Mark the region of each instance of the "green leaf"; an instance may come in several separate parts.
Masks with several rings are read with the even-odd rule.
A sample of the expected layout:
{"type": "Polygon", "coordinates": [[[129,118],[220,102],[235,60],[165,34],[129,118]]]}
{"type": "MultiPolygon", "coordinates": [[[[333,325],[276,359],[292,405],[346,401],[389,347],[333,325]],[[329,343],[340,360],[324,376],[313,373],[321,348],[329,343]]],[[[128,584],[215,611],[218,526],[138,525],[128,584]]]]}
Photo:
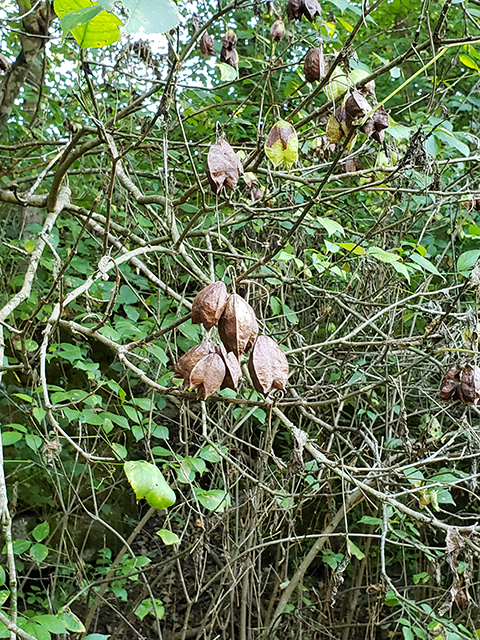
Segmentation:
{"type": "Polygon", "coordinates": [[[415,640],[415,637],[413,632],[411,628],[406,626],[404,626],[402,627],[402,631],[404,638],[404,640],[415,640]]]}
{"type": "Polygon", "coordinates": [[[348,539],[348,542],[350,553],[360,560],[364,558],[366,556],[365,555],[357,545],[350,539],[348,539]]]}
{"type": "Polygon", "coordinates": [[[32,532],[32,535],[37,542],[40,542],[44,540],[49,534],[50,530],[50,526],[48,522],[43,522],[35,527],[32,532]]]}
{"type": "Polygon", "coordinates": [[[164,33],[174,28],[179,22],[179,15],[178,10],[175,4],[172,0],[121,0],[122,4],[127,10],[129,14],[129,18],[123,30],[128,34],[141,32],[147,34],[164,33]]]}
{"type": "Polygon", "coordinates": [[[381,518],[364,515],[358,522],[360,523],[377,526],[382,526],[382,520],[381,518]]]}
{"type": "Polygon", "coordinates": [[[86,636],[85,636],[83,640],[108,640],[109,637],[110,639],[110,635],[101,634],[97,633],[93,633],[86,636]]]}
{"type": "Polygon", "coordinates": [[[467,67],[480,71],[480,69],[476,62],[469,55],[465,54],[461,53],[463,54],[459,54],[459,60],[467,67]]]}
{"type": "Polygon", "coordinates": [[[328,237],[336,233],[340,235],[344,236],[345,232],[343,226],[334,220],[328,218],[320,217],[316,218],[316,222],[322,226],[327,231],[328,237]]]}
{"type": "Polygon", "coordinates": [[[88,6],[65,14],[60,21],[63,32],[66,33],[85,24],[101,13],[103,9],[99,4],[88,6]]]}
{"type": "Polygon", "coordinates": [[[10,590],[6,589],[7,590],[1,590],[0,593],[0,606],[4,606],[3,605],[7,600],[10,595],[10,590]]]}
{"type": "MultiPolygon", "coordinates": [[[[119,28],[122,24],[121,20],[114,15],[103,10],[87,23],[77,27],[72,30],[72,34],[79,45],[83,48],[95,48],[107,46],[117,41],[120,36],[119,28]]],[[[54,6],[55,12],[61,20],[69,13],[83,9],[92,7],[90,0],[54,0],[54,6]]]]}
{"type": "Polygon", "coordinates": [[[162,601],[154,598],[154,605],[151,599],[145,599],[135,608],[134,612],[142,621],[148,614],[155,616],[155,615],[160,619],[164,616],[165,610],[162,601]]]}
{"type": "Polygon", "coordinates": [[[122,445],[118,443],[113,443],[112,442],[111,447],[116,456],[121,459],[125,459],[127,455],[127,449],[122,445]]]}
{"type": "Polygon", "coordinates": [[[369,247],[369,253],[375,258],[382,262],[391,264],[400,260],[400,256],[398,254],[388,251],[387,251],[375,246],[369,247]]]}
{"type": "Polygon", "coordinates": [[[473,267],[480,256],[480,249],[475,250],[470,250],[465,252],[460,255],[457,261],[457,271],[464,275],[468,275],[468,273],[473,267]]]}
{"type": "Polygon", "coordinates": [[[407,266],[405,265],[401,262],[392,262],[391,265],[395,270],[406,278],[409,283],[410,281],[410,275],[407,266]]]}
{"type": "Polygon", "coordinates": [[[178,544],[180,542],[180,538],[174,533],[166,529],[161,529],[156,532],[157,534],[162,540],[166,545],[178,544]]]}
{"type": "Polygon", "coordinates": [[[391,607],[399,605],[400,603],[397,597],[393,591],[390,590],[386,592],[385,598],[385,605],[391,607]]]}
{"type": "MultiPolygon", "coordinates": [[[[73,613],[68,609],[64,610],[61,610],[58,615],[58,619],[62,622],[67,629],[75,633],[84,633],[86,630],[83,624],[79,618],[73,613]]],[[[108,636],[102,636],[104,638],[108,636]]]]}
{"type": "Polygon", "coordinates": [[[145,498],[150,506],[160,509],[165,509],[175,503],[176,498],[175,494],[166,481],[158,468],[154,465],[145,461],[129,461],[124,464],[124,471],[136,495],[137,500],[145,498]]]}
{"type": "MultiPolygon", "coordinates": [[[[221,457],[217,451],[213,446],[209,444],[200,451],[200,457],[205,460],[212,463],[218,463],[221,459],[221,457]]],[[[218,446],[218,448],[222,450],[223,453],[226,453],[227,448],[218,446]]]]}
{"type": "Polygon", "coordinates": [[[341,247],[345,250],[350,253],[352,253],[355,255],[361,255],[365,254],[365,249],[361,246],[360,246],[356,243],[351,243],[353,242],[345,243],[347,242],[343,243],[340,243],[339,247],[341,247]]]}
{"type": "Polygon", "coordinates": [[[37,615],[32,618],[32,620],[39,624],[50,632],[56,634],[66,634],[67,630],[63,623],[59,620],[57,616],[52,615],[48,614],[44,614],[40,615],[37,615]]]}
{"type": "Polygon", "coordinates": [[[410,260],[411,260],[418,265],[423,269],[431,273],[439,276],[441,275],[435,266],[427,259],[416,252],[415,252],[410,255],[410,260]]]}
{"type": "Polygon", "coordinates": [[[28,540],[14,540],[12,545],[14,554],[19,555],[27,551],[30,547],[32,543],[28,540]]]}
{"type": "Polygon", "coordinates": [[[211,511],[215,511],[218,513],[222,513],[231,505],[231,499],[229,494],[223,490],[210,490],[208,491],[199,489],[195,489],[195,492],[199,501],[202,506],[211,511]]]}
{"type": "Polygon", "coordinates": [[[14,444],[20,440],[23,436],[23,434],[13,431],[2,432],[2,442],[3,446],[9,446],[14,444]]]}
{"type": "Polygon", "coordinates": [[[49,552],[48,548],[44,545],[40,543],[37,543],[32,545],[29,552],[33,559],[38,563],[42,562],[47,557],[49,552]]]}
{"type": "Polygon", "coordinates": [[[221,80],[227,82],[232,82],[236,80],[238,76],[237,70],[231,66],[225,63],[221,62],[217,62],[216,65],[219,68],[221,76],[221,80]]]}

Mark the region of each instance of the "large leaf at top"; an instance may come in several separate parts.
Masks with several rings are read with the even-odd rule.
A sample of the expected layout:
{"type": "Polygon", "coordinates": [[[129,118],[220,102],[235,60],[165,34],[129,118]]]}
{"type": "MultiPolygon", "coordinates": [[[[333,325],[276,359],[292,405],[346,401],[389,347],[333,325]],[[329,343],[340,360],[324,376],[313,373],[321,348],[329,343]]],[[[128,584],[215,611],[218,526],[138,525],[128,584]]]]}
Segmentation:
{"type": "Polygon", "coordinates": [[[129,18],[123,30],[127,33],[135,33],[142,32],[146,34],[159,33],[164,33],[175,27],[179,21],[179,15],[177,7],[172,0],[121,0],[122,4],[127,10],[129,14],[129,18]]]}
{"type": "Polygon", "coordinates": [[[159,469],[153,464],[143,461],[129,461],[124,464],[124,470],[129,481],[136,495],[137,500],[145,498],[150,506],[159,509],[165,509],[175,503],[176,498],[175,494],[164,478],[159,469]]]}
{"type": "Polygon", "coordinates": [[[107,46],[117,41],[120,37],[120,33],[119,28],[122,24],[121,20],[116,16],[103,10],[92,18],[85,22],[85,19],[96,13],[95,6],[99,6],[98,3],[93,3],[88,0],[54,0],[54,8],[57,15],[61,20],[62,26],[65,30],[70,30],[78,44],[83,48],[95,48],[107,46]],[[74,13],[73,17],[67,15],[72,13],[74,13]],[[79,23],[79,27],[74,25],[79,23]]]}

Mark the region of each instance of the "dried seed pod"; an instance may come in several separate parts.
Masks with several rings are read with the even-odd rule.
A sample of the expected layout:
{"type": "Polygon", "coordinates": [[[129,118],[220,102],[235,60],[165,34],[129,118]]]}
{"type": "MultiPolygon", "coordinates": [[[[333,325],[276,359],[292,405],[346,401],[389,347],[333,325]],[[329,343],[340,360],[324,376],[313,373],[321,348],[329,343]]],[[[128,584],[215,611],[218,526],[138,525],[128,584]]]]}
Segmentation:
{"type": "Polygon", "coordinates": [[[462,402],[467,405],[478,404],[480,397],[480,369],[477,365],[471,364],[465,365],[460,374],[460,386],[457,388],[462,402]]]}
{"type": "Polygon", "coordinates": [[[224,184],[232,191],[235,187],[239,178],[243,173],[243,167],[238,157],[228,142],[225,139],[221,138],[210,147],[207,159],[208,174],[212,188],[215,193],[219,193],[224,184]]]}
{"type": "Polygon", "coordinates": [[[388,112],[381,106],[366,122],[360,129],[368,136],[371,137],[378,142],[382,144],[384,137],[384,129],[388,128],[389,122],[388,112]]]}
{"type": "Polygon", "coordinates": [[[208,355],[214,352],[214,348],[211,343],[206,341],[189,349],[176,363],[174,373],[173,379],[178,379],[182,378],[184,381],[184,388],[190,388],[190,376],[193,369],[199,361],[208,355]]]}
{"type": "Polygon", "coordinates": [[[344,134],[340,123],[333,114],[329,116],[326,127],[326,136],[330,144],[335,144],[340,141],[344,134]]]}
{"type": "Polygon", "coordinates": [[[227,304],[218,324],[218,331],[223,344],[228,352],[233,352],[238,358],[253,345],[258,334],[258,326],[255,314],[252,308],[242,297],[237,294],[232,294],[228,299],[227,304]]]}
{"type": "Polygon", "coordinates": [[[197,396],[199,400],[204,400],[219,389],[225,377],[226,368],[222,357],[217,353],[211,353],[199,361],[192,370],[190,375],[189,388],[194,389],[198,389],[197,396]]]}
{"type": "Polygon", "coordinates": [[[266,396],[274,389],[284,390],[288,378],[289,368],[287,358],[279,346],[274,340],[267,336],[262,335],[258,337],[249,359],[248,367],[252,380],[254,386],[256,390],[266,396]]]}
{"type": "Polygon", "coordinates": [[[284,37],[285,31],[285,26],[283,21],[281,20],[276,20],[273,24],[270,31],[271,35],[272,38],[274,42],[278,42],[284,37]]]}
{"type": "Polygon", "coordinates": [[[11,67],[11,64],[9,60],[4,55],[0,53],[0,71],[10,71],[11,67]]]}
{"type": "Polygon", "coordinates": [[[198,293],[193,302],[191,311],[193,324],[202,324],[206,330],[209,330],[218,323],[219,319],[225,308],[228,296],[226,286],[223,281],[216,281],[203,289],[198,293]]]}
{"type": "Polygon", "coordinates": [[[238,360],[233,352],[227,352],[223,345],[217,345],[217,352],[223,359],[226,371],[224,379],[221,386],[221,389],[228,388],[238,391],[238,383],[242,376],[242,371],[238,360]]]}
{"type": "Polygon", "coordinates": [[[314,47],[307,52],[304,64],[304,74],[307,81],[311,83],[322,79],[325,74],[325,64],[322,47],[314,47]]]}
{"type": "Polygon", "coordinates": [[[467,405],[478,404],[480,400],[480,368],[474,364],[467,364],[462,367],[457,363],[448,371],[442,383],[440,397],[443,402],[452,401],[459,401],[467,405]]]}
{"type": "Polygon", "coordinates": [[[200,50],[203,55],[207,56],[211,56],[215,55],[214,43],[213,39],[206,30],[200,40],[200,50]]]}
{"type": "Polygon", "coordinates": [[[372,136],[375,140],[381,143],[384,137],[383,130],[389,127],[389,118],[388,113],[382,106],[373,114],[373,119],[375,132],[372,136]]]}
{"type": "Polygon", "coordinates": [[[264,149],[267,156],[273,164],[274,168],[283,163],[286,167],[288,171],[298,159],[298,137],[295,129],[291,124],[283,120],[279,120],[273,126],[269,133],[265,142],[264,149]]]}
{"type": "Polygon", "coordinates": [[[313,23],[316,17],[321,15],[321,7],[317,0],[304,0],[303,7],[303,13],[308,20],[313,23]]]}
{"type": "Polygon", "coordinates": [[[345,167],[345,173],[352,173],[363,169],[363,165],[361,161],[357,158],[351,158],[347,160],[346,159],[344,169],[345,167]]]}
{"type": "Polygon", "coordinates": [[[220,55],[220,61],[225,63],[238,70],[239,57],[235,48],[230,50],[222,47],[220,55]]]}
{"type": "Polygon", "coordinates": [[[370,103],[366,99],[363,94],[356,90],[348,97],[348,98],[345,104],[345,109],[347,118],[350,122],[356,119],[364,116],[372,110],[370,103]]]}
{"type": "Polygon", "coordinates": [[[232,29],[228,29],[226,33],[222,38],[221,40],[223,48],[229,51],[233,50],[235,48],[237,41],[237,37],[236,33],[232,29]]]}
{"type": "Polygon", "coordinates": [[[286,13],[289,20],[300,20],[303,14],[303,6],[304,8],[303,0],[289,0],[286,6],[286,13]]]}

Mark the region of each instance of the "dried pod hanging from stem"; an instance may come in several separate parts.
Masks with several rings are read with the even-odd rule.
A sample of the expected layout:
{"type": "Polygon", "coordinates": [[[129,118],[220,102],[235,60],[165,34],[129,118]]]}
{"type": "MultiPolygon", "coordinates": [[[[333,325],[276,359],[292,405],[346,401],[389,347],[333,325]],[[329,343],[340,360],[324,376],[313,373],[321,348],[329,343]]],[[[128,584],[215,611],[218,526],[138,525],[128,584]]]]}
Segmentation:
{"type": "Polygon", "coordinates": [[[199,361],[193,369],[190,375],[190,381],[189,388],[194,389],[198,389],[197,396],[198,400],[204,400],[217,391],[220,387],[225,377],[226,369],[225,364],[221,356],[217,353],[211,353],[199,361]]]}
{"type": "Polygon", "coordinates": [[[323,52],[323,47],[314,47],[307,52],[304,64],[304,74],[307,81],[311,83],[316,81],[320,81],[325,75],[325,62],[323,52]]]}
{"type": "Polygon", "coordinates": [[[267,336],[262,335],[258,337],[249,359],[248,367],[255,389],[260,393],[266,396],[274,389],[284,390],[289,374],[289,367],[287,359],[285,355],[279,346],[274,340],[267,336]]]}
{"type": "Polygon", "coordinates": [[[198,293],[193,302],[191,311],[193,324],[202,324],[207,331],[217,324],[225,308],[228,297],[226,285],[223,281],[216,281],[203,289],[198,293]]]}
{"type": "Polygon", "coordinates": [[[193,369],[199,361],[208,355],[214,352],[214,347],[209,341],[205,341],[188,350],[177,362],[175,366],[173,379],[184,379],[184,388],[190,388],[190,376],[193,369]]]}
{"type": "Polygon", "coordinates": [[[242,297],[237,294],[232,294],[228,300],[224,311],[218,323],[218,329],[219,335],[228,353],[232,351],[238,359],[239,357],[253,345],[258,334],[258,326],[255,314],[252,308],[242,297]]]}
{"type": "Polygon", "coordinates": [[[212,144],[209,150],[207,160],[208,175],[212,188],[215,193],[219,193],[224,185],[228,188],[232,190],[236,187],[239,177],[243,174],[243,167],[238,157],[231,146],[224,138],[220,138],[216,143],[212,144]]]}

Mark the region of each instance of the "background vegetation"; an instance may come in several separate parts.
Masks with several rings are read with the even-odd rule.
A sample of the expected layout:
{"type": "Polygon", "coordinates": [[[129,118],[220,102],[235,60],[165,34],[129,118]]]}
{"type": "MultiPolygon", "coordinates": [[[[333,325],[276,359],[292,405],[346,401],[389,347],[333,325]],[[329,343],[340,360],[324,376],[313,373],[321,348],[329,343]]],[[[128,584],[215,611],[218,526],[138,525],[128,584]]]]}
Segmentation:
{"type": "Polygon", "coordinates": [[[0,505],[4,543],[0,575],[0,637],[48,639],[52,636],[103,638],[234,639],[479,638],[479,413],[476,405],[440,401],[441,378],[456,363],[475,363],[478,353],[477,260],[480,255],[479,119],[480,5],[476,0],[323,1],[316,20],[286,21],[284,2],[184,2],[176,9],[166,2],[116,5],[63,0],[54,8],[49,2],[18,0],[1,8],[0,167],[0,405],[3,451],[0,461],[0,505]],[[291,365],[286,392],[260,396],[244,378],[238,393],[226,389],[201,402],[172,377],[174,364],[205,332],[188,318],[194,295],[217,278],[251,302],[263,333],[280,343],[291,365]],[[354,89],[350,80],[333,93],[331,78],[361,68],[361,84],[377,83],[371,107],[384,103],[390,122],[382,142],[357,131],[362,119],[333,147],[325,139],[328,119],[354,89]],[[224,135],[252,177],[240,178],[237,189],[213,194],[205,172],[208,149],[224,135]],[[264,153],[265,138],[277,120],[290,121],[299,136],[298,159],[292,167],[273,166],[264,153]],[[142,499],[138,479],[129,484],[123,463],[146,463],[148,491],[156,467],[177,495],[175,505],[161,511],[142,499]],[[320,82],[307,83],[301,66],[309,48],[322,44],[328,72],[320,82]],[[227,27],[236,31],[239,72],[219,59],[227,27]],[[214,40],[215,56],[202,56],[198,46],[206,28],[214,40]],[[269,30],[279,17],[285,18],[286,35],[274,43],[269,30]],[[133,36],[135,16],[147,33],[133,36]]]}

